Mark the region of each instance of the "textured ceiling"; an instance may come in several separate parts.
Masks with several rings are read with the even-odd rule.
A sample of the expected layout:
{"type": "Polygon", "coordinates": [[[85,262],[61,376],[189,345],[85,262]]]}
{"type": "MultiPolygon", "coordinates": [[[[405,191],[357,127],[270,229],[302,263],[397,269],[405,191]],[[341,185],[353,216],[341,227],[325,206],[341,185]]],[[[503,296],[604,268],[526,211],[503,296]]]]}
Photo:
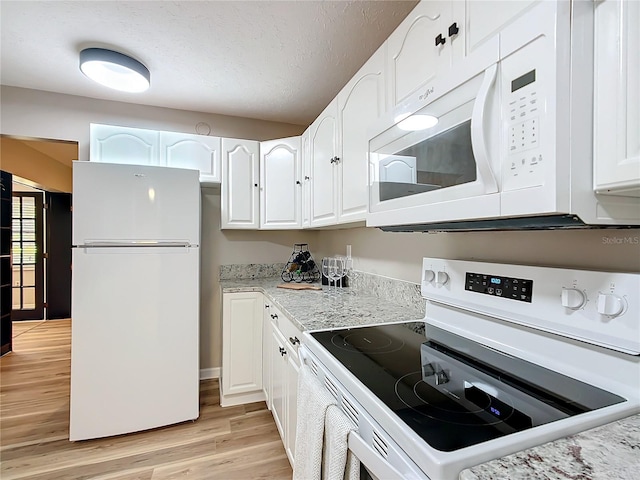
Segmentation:
{"type": "Polygon", "coordinates": [[[308,125],[415,6],[416,1],[66,1],[2,1],[0,5],[1,31],[0,83],[7,85],[126,102],[308,125]],[[107,47],[132,55],[146,65],[151,72],[151,89],[141,94],[131,94],[112,91],[93,83],[81,74],[78,67],[78,52],[85,47],[107,47]]]}

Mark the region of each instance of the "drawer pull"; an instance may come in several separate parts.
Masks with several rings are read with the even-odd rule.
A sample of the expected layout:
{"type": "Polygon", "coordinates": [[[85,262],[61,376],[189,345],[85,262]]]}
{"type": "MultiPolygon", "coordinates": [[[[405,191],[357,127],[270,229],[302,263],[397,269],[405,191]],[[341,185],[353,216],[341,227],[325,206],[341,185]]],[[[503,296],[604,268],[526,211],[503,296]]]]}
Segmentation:
{"type": "Polygon", "coordinates": [[[282,347],[279,347],[279,351],[282,357],[283,356],[287,354],[287,353],[286,349],[282,347]]]}
{"type": "Polygon", "coordinates": [[[278,317],[278,315],[276,314],[272,314],[270,315],[272,319],[277,319],[278,317]]]}
{"type": "Polygon", "coordinates": [[[289,340],[291,344],[295,346],[297,343],[298,345],[300,344],[300,340],[296,337],[289,337],[289,340]]]}

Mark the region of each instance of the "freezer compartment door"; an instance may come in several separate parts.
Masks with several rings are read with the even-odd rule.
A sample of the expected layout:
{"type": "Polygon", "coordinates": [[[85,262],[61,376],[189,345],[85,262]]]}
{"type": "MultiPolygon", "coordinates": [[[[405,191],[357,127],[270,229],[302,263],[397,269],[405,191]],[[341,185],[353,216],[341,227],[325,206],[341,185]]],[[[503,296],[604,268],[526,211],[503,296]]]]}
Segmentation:
{"type": "Polygon", "coordinates": [[[127,242],[132,241],[158,241],[187,242],[198,246],[200,242],[200,194],[199,173],[195,170],[77,161],[73,165],[73,245],[82,245],[95,241],[127,242]]]}
{"type": "Polygon", "coordinates": [[[110,436],[143,430],[197,418],[199,410],[199,251],[192,248],[155,248],[83,249],[73,248],[71,385],[70,441],[110,436]]]}

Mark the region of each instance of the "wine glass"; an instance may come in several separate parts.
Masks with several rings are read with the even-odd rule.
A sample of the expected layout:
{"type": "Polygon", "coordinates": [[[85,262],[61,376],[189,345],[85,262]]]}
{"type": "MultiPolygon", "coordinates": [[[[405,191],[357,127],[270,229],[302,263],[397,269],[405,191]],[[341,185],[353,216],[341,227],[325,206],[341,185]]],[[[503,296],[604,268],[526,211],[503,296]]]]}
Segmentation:
{"type": "MultiPolygon", "coordinates": [[[[329,257],[324,257],[322,260],[322,275],[328,279],[329,281],[330,279],[330,270],[331,258],[329,257]]],[[[330,287],[330,285],[327,286],[330,287]]]]}
{"type": "Polygon", "coordinates": [[[353,269],[353,258],[346,256],[338,256],[338,258],[342,259],[344,266],[344,273],[343,271],[344,277],[342,278],[348,278],[349,282],[349,287],[354,287],[353,281],[355,281],[355,273],[353,269]]]}
{"type": "Polygon", "coordinates": [[[334,291],[337,296],[337,281],[343,277],[344,273],[344,264],[343,260],[339,258],[334,257],[330,259],[329,268],[329,277],[333,280],[334,284],[334,291]]]}

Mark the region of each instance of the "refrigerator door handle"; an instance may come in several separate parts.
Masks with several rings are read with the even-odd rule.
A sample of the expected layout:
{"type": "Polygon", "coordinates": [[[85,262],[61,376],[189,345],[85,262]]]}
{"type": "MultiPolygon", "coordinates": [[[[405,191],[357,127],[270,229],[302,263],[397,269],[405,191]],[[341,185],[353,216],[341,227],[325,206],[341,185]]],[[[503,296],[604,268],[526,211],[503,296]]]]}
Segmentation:
{"type": "Polygon", "coordinates": [[[159,241],[89,241],[75,247],[80,248],[100,248],[127,247],[127,248],[134,247],[183,247],[187,248],[197,246],[187,242],[159,241]]]}

